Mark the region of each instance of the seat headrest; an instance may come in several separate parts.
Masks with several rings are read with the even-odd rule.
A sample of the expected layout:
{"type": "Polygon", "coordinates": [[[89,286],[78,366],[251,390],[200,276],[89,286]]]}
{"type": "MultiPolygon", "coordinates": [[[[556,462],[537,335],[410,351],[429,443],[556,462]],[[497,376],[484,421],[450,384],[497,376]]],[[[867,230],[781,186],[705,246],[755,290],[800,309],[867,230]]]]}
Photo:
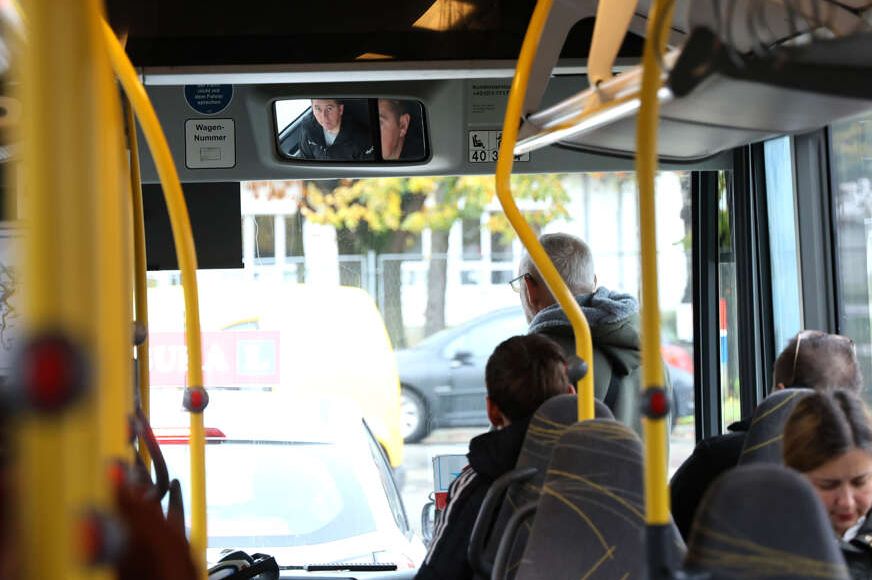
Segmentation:
{"type": "Polygon", "coordinates": [[[787,420],[797,403],[815,391],[805,388],[790,388],[773,393],[758,406],[754,413],[739,460],[740,465],[755,463],[782,463],[783,429],[787,420]]]}
{"type": "MultiPolygon", "coordinates": [[[[554,448],[526,549],[518,567],[517,578],[600,578],[645,577],[645,522],[642,443],[632,429],[614,420],[596,419],[571,425],[563,434],[554,448]]],[[[673,525],[677,561],[683,555],[683,545],[673,525]]]]}
{"type": "Polygon", "coordinates": [[[765,578],[769,580],[816,578],[848,579],[848,572],[826,513],[810,483],[798,473],[778,465],[762,463],[736,467],[714,482],[704,497],[696,516],[689,540],[686,569],[710,573],[712,580],[744,578],[765,578]]]}

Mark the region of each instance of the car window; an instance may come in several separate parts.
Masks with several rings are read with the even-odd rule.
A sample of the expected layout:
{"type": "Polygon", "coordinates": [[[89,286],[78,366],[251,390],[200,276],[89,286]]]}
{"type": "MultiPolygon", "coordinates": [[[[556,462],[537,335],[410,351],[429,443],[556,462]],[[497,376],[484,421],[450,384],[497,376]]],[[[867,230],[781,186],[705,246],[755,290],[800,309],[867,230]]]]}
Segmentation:
{"type": "MultiPolygon", "coordinates": [[[[209,470],[209,485],[207,491],[210,548],[249,548],[294,547],[334,541],[376,531],[376,520],[365,490],[373,481],[362,472],[358,447],[348,448],[338,444],[234,442],[207,445],[206,460],[209,470]]],[[[164,445],[163,449],[170,472],[182,482],[185,505],[190,505],[189,484],[189,447],[185,445],[164,445]]]]}
{"type": "Polygon", "coordinates": [[[525,334],[527,327],[523,316],[519,310],[517,315],[502,316],[486,320],[470,327],[468,331],[462,334],[449,344],[445,353],[451,358],[459,352],[468,352],[477,357],[488,357],[499,343],[514,335],[525,334]]]}

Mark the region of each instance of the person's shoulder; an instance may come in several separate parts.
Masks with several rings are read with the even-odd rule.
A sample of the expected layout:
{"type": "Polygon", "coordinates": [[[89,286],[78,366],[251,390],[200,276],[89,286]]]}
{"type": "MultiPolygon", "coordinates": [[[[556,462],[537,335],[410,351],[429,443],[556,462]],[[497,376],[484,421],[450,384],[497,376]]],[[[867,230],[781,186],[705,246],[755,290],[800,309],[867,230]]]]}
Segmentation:
{"type": "Polygon", "coordinates": [[[695,456],[717,462],[737,463],[747,434],[743,431],[738,432],[731,432],[720,435],[716,435],[702,440],[695,447],[692,457],[695,456]]]}

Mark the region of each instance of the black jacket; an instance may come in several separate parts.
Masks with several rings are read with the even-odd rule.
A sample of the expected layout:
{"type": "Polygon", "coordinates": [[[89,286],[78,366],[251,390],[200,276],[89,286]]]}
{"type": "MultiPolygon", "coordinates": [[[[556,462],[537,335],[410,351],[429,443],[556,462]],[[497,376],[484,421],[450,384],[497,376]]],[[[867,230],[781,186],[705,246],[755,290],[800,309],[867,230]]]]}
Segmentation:
{"type": "Polygon", "coordinates": [[[441,579],[448,580],[473,579],[473,572],[467,557],[467,551],[473,526],[485,496],[491,484],[495,479],[514,468],[529,424],[529,418],[512,422],[507,428],[487,432],[471,440],[468,456],[469,463],[449,488],[447,505],[437,522],[431,544],[426,557],[415,578],[421,580],[441,579]]]}
{"type": "Polygon", "coordinates": [[[867,516],[865,521],[855,537],[848,542],[840,541],[840,545],[842,552],[848,566],[851,578],[855,580],[872,578],[872,511],[867,516]]]}
{"type": "Polygon", "coordinates": [[[347,161],[372,159],[373,149],[371,136],[349,116],[342,119],[340,131],[332,145],[326,146],[323,129],[310,111],[302,125],[300,135],[300,154],[305,159],[347,161]]]}
{"type": "Polygon", "coordinates": [[[692,454],[675,473],[670,483],[671,506],[673,518],[683,538],[687,541],[696,511],[705,493],[713,481],[724,472],[737,465],[751,420],[745,420],[731,424],[728,428],[729,433],[704,439],[697,444],[692,454]]]}

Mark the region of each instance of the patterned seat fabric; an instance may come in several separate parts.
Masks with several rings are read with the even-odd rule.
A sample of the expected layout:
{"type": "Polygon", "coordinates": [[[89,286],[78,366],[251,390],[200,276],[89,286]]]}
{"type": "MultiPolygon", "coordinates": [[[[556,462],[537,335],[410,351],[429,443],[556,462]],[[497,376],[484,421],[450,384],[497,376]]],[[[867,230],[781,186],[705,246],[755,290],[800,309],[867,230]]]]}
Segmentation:
{"type": "Polygon", "coordinates": [[[753,578],[770,580],[805,579],[848,579],[849,575],[828,518],[811,485],[798,473],[777,465],[760,463],[738,467],[726,473],[714,483],[705,496],[696,516],[689,541],[686,568],[690,572],[707,573],[712,580],[753,578]]]}
{"type": "Polygon", "coordinates": [[[804,388],[790,388],[773,393],[762,402],[758,406],[754,413],[739,460],[740,465],[756,463],[769,463],[782,464],[782,448],[783,428],[791,412],[800,400],[815,391],[804,388]]]}
{"type": "MultiPolygon", "coordinates": [[[[528,543],[517,568],[516,578],[526,580],[574,578],[609,579],[646,577],[645,546],[645,527],[642,444],[634,431],[615,420],[597,419],[576,424],[566,430],[555,447],[532,524],[528,543]]],[[[669,558],[678,564],[683,556],[683,545],[677,530],[672,524],[674,553],[669,558]]]]}
{"type": "MultiPolygon", "coordinates": [[[[494,560],[499,544],[507,523],[519,508],[529,502],[538,500],[545,473],[551,459],[553,448],[567,428],[577,422],[578,414],[578,400],[576,395],[561,395],[550,399],[543,403],[532,418],[515,469],[536,468],[536,475],[525,482],[511,485],[506,492],[506,498],[497,515],[484,552],[485,559],[490,562],[494,560]]],[[[512,551],[512,560],[518,562],[524,549],[529,531],[529,525],[525,525],[519,532],[512,551]]],[[[595,404],[595,417],[612,419],[612,413],[605,404],[597,400],[595,404]]]]}

